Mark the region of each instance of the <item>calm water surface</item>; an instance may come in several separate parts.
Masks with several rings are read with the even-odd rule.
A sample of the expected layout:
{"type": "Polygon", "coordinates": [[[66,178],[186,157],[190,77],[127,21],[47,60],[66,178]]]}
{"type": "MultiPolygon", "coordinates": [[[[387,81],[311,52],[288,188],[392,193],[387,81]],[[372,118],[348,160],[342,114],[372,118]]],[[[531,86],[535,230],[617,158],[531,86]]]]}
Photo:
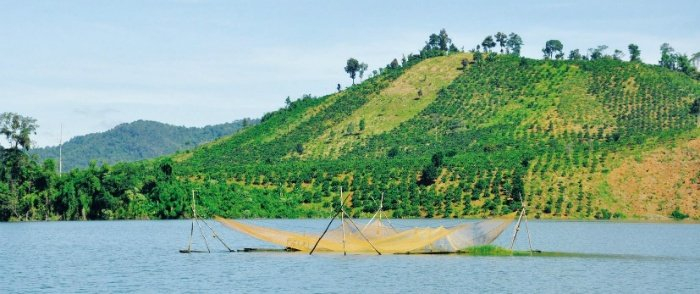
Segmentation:
{"type": "MultiPolygon", "coordinates": [[[[0,223],[0,293],[40,293],[171,292],[197,292],[374,293],[454,293],[492,292],[504,293],[589,293],[593,292],[652,293],[700,293],[700,224],[663,224],[584,222],[529,222],[534,247],[540,250],[597,254],[583,257],[478,257],[447,255],[363,255],[279,253],[271,252],[243,253],[224,253],[221,244],[209,244],[215,252],[211,254],[181,254],[177,251],[187,246],[190,221],[98,221],[82,222],[0,223]]],[[[297,231],[320,232],[327,225],[327,220],[251,220],[252,223],[297,231]]],[[[231,247],[275,247],[228,229],[211,220],[210,223],[231,247]]],[[[447,225],[457,223],[451,220],[394,220],[394,226],[401,227],[447,225]]],[[[507,247],[512,232],[510,228],[494,243],[507,247]]],[[[515,247],[527,250],[527,238],[521,238],[515,247]]],[[[204,250],[204,245],[200,240],[195,246],[204,250]]]]}

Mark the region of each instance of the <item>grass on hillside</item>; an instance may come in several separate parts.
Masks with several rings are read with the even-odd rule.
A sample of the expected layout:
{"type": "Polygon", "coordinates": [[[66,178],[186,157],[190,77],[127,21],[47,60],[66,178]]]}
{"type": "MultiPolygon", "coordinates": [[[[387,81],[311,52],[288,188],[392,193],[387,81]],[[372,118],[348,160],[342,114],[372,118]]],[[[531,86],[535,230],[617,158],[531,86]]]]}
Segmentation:
{"type": "Polygon", "coordinates": [[[472,56],[468,53],[458,53],[450,55],[432,58],[424,61],[410,68],[400,77],[389,86],[378,94],[368,97],[369,101],[341,122],[326,130],[322,135],[307,146],[308,156],[315,157],[337,157],[344,146],[353,144],[359,139],[366,138],[392,130],[402,123],[412,118],[433,102],[441,89],[448,85],[462,72],[461,63],[463,59],[471,60],[472,56]],[[360,123],[364,119],[365,129],[360,131],[360,123]]]}

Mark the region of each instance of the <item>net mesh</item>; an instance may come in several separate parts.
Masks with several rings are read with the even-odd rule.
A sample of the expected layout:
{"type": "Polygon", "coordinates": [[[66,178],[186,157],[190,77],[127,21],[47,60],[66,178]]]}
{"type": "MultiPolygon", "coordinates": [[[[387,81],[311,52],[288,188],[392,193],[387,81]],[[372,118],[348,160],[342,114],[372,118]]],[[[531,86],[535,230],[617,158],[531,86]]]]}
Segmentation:
{"type": "MultiPolygon", "coordinates": [[[[486,220],[481,222],[465,223],[450,227],[422,227],[400,230],[386,224],[378,219],[373,219],[363,227],[359,227],[350,219],[343,219],[337,227],[328,231],[318,243],[316,251],[371,253],[377,251],[384,253],[422,253],[455,252],[466,247],[489,244],[499,236],[510,224],[511,220],[497,219],[486,220]]],[[[311,251],[315,243],[319,240],[320,234],[297,233],[245,223],[217,217],[216,220],[228,227],[261,240],[285,247],[307,252],[311,251]]]]}

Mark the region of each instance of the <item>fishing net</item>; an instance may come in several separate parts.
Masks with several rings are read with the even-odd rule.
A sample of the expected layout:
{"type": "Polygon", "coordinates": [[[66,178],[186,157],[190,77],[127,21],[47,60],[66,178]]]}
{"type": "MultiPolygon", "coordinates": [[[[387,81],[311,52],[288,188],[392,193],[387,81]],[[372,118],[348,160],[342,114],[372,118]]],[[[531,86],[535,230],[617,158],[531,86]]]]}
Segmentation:
{"type": "MultiPolygon", "coordinates": [[[[373,219],[362,228],[350,219],[343,219],[337,227],[328,231],[318,243],[315,251],[370,253],[374,252],[387,253],[428,253],[453,252],[472,246],[489,244],[494,240],[507,228],[511,220],[497,219],[465,223],[450,227],[424,227],[399,230],[378,219],[373,219]]],[[[228,227],[261,240],[299,251],[310,252],[322,234],[298,233],[260,226],[217,217],[216,220],[228,227]]]]}

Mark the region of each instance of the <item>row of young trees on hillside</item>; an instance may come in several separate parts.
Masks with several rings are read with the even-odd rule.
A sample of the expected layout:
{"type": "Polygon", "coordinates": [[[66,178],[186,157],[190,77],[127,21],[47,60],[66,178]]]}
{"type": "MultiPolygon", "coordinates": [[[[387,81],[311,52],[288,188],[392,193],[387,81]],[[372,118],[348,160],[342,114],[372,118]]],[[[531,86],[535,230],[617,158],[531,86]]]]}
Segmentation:
{"type": "MultiPolygon", "coordinates": [[[[600,45],[594,48],[589,48],[587,54],[583,53],[578,49],[572,49],[566,56],[563,43],[559,40],[553,39],[547,41],[542,51],[544,59],[567,60],[596,60],[605,58],[617,60],[624,60],[625,54],[622,50],[616,49],[610,55],[606,51],[610,48],[606,45],[600,45]]],[[[500,54],[510,54],[519,56],[524,43],[521,37],[513,32],[506,34],[502,32],[486,36],[482,42],[470,51],[475,54],[474,59],[477,63],[486,58],[493,58],[494,48],[498,45],[500,54]]],[[[700,51],[690,56],[678,53],[667,43],[663,43],[660,48],[661,53],[660,66],[681,72],[700,80],[700,74],[697,69],[700,62],[700,51]]],[[[445,29],[441,29],[438,34],[431,34],[426,42],[425,46],[421,49],[420,54],[423,58],[427,58],[461,51],[453,43],[445,29]]],[[[360,62],[354,58],[348,58],[345,70],[350,76],[354,85],[357,72],[362,79],[363,74],[367,69],[367,64],[360,62]]],[[[628,47],[629,62],[641,62],[641,50],[637,44],[631,43],[628,47]]],[[[398,62],[395,58],[389,66],[399,66],[398,62]]],[[[466,68],[466,61],[462,67],[466,68]]],[[[340,91],[340,83],[337,90],[340,91]]],[[[402,63],[406,63],[404,58],[402,63]]]]}
{"type": "MultiPolygon", "coordinates": [[[[516,56],[513,48],[505,48],[499,56],[488,43],[485,62],[468,67],[421,112],[392,130],[327,152],[328,156],[313,158],[307,156],[313,146],[303,146],[321,137],[329,125],[337,125],[368,102],[368,98],[387,88],[407,70],[425,58],[450,54],[451,42],[447,32],[430,38],[421,52],[393,61],[376,75],[329,98],[307,95],[295,101],[289,98],[284,108],[265,115],[261,123],[225,140],[170,158],[111,166],[93,166],[58,176],[53,160],[38,164],[17,141],[4,149],[0,183],[0,220],[25,219],[177,218],[187,216],[191,190],[197,190],[203,210],[229,217],[279,217],[324,216],[335,206],[339,186],[352,195],[352,211],[370,213],[378,206],[376,200],[385,193],[385,208],[392,210],[395,217],[451,217],[496,215],[509,213],[518,208],[522,195],[531,199],[535,210],[549,215],[608,218],[615,215],[594,201],[595,193],[578,184],[575,177],[584,177],[605,170],[607,154],[663,136],[668,138],[695,127],[693,114],[700,112],[699,96],[691,106],[687,98],[697,96],[694,81],[652,66],[637,66],[605,57],[595,62],[534,60],[516,56]],[[530,120],[551,107],[554,94],[579,91],[592,95],[614,119],[600,123],[583,117],[582,129],[566,129],[566,125],[548,118],[530,120]],[[625,93],[623,84],[632,77],[640,86],[635,94],[625,93]],[[539,186],[526,180],[537,176],[549,181],[539,186]],[[21,154],[22,161],[11,161],[13,145],[21,154]],[[580,84],[570,83],[578,78],[585,79],[580,84]]],[[[33,121],[16,115],[4,125],[11,126],[1,133],[9,138],[23,138],[22,123],[13,128],[13,121],[33,121]]],[[[570,116],[588,115],[575,110],[570,116]]],[[[580,107],[586,101],[574,101],[580,107]]],[[[29,126],[24,134],[33,134],[29,126]]]]}
{"type": "Polygon", "coordinates": [[[522,38],[517,34],[512,32],[507,35],[502,32],[498,32],[492,36],[490,35],[485,37],[485,38],[481,43],[477,45],[475,51],[479,51],[482,47],[484,53],[492,52],[492,48],[498,45],[500,49],[500,53],[511,54],[519,56],[521,49],[524,44],[522,38]]]}
{"type": "MultiPolygon", "coordinates": [[[[694,54],[689,57],[688,55],[675,52],[674,48],[667,43],[665,43],[660,46],[661,57],[658,63],[662,67],[681,72],[697,79],[700,78],[700,74],[697,69],[697,65],[700,64],[700,52],[694,54]]],[[[600,45],[596,47],[588,49],[588,54],[582,54],[579,49],[574,49],[569,52],[568,56],[568,60],[593,60],[604,59],[623,60],[625,53],[619,49],[615,49],[611,55],[605,52],[610,48],[606,45],[600,45]]],[[[550,59],[563,60],[565,57],[564,47],[561,41],[553,39],[546,42],[542,50],[544,59],[550,59]]],[[[628,45],[629,62],[642,62],[640,57],[641,51],[638,45],[632,43],[628,45]]]]}

